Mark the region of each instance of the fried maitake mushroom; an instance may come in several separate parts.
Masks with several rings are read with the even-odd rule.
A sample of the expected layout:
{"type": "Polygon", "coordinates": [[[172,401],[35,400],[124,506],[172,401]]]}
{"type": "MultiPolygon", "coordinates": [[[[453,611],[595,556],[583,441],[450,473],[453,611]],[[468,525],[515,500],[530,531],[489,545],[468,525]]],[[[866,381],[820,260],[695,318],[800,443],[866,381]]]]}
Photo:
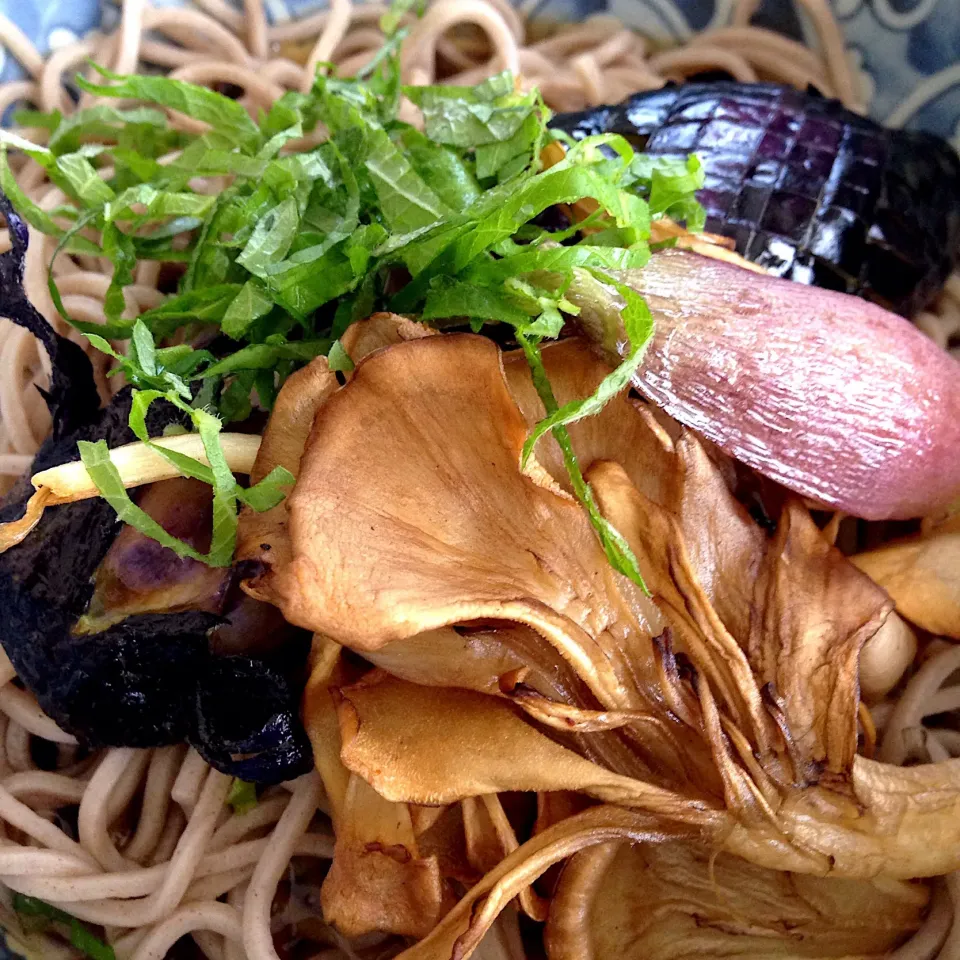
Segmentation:
{"type": "Polygon", "coordinates": [[[853,557],[854,564],[887,590],[896,603],[898,611],[907,619],[931,633],[960,640],[960,513],[956,513],[913,537],[905,538],[853,557]]]}
{"type": "MultiPolygon", "coordinates": [[[[350,648],[380,668],[364,676],[348,677],[321,655],[305,703],[306,720],[328,791],[346,798],[354,777],[373,788],[363,803],[395,805],[392,827],[408,870],[424,858],[410,811],[436,805],[475,818],[475,798],[526,790],[542,795],[575,791],[601,804],[543,827],[516,850],[500,833],[503,858],[449,913],[442,883],[431,888],[428,925],[437,923],[410,953],[411,960],[465,957],[511,898],[523,893],[528,911],[539,909],[529,885],[554,864],[589,846],[568,867],[549,911],[552,943],[572,923],[590,943],[551,947],[551,960],[608,954],[654,895],[665,904],[663,917],[642,920],[638,956],[686,956],[676,939],[696,918],[707,957],[752,951],[751,942],[786,956],[875,955],[900,942],[918,925],[928,892],[924,885],[898,882],[960,868],[960,760],[901,770],[857,756],[858,652],[878,632],[894,606],[887,594],[826,541],[799,499],[787,499],[772,537],[733,498],[717,459],[691,431],[666,431],[641,403],[614,399],[600,415],[570,426],[576,453],[604,514],[629,539],[650,590],[649,596],[611,567],[566,479],[555,440],[545,436],[524,470],[520,450],[532,425],[544,414],[523,362],[484,338],[463,334],[416,336],[397,318],[358,324],[356,342],[378,342],[372,322],[393,332],[337,387],[320,360],[285,387],[261,450],[260,471],[282,461],[299,476],[284,513],[269,530],[240,524],[244,555],[261,563],[245,588],[279,606],[290,621],[350,648]],[[590,906],[608,881],[603,863],[630,880],[621,925],[590,906]],[[292,438],[286,460],[269,459],[272,431],[292,438]],[[664,842],[663,848],[596,847],[613,841],[664,842]],[[866,931],[863,912],[882,912],[886,922],[866,931]],[[716,899],[709,864],[717,853],[716,899]]],[[[592,392],[608,369],[578,340],[567,340],[543,349],[546,370],[560,402],[592,392]]],[[[384,840],[363,830],[379,820],[372,813],[356,836],[382,857],[384,840]]],[[[482,862],[474,820],[474,865],[482,862]]]]}
{"type": "Polygon", "coordinates": [[[882,957],[899,944],[904,932],[918,929],[927,900],[925,888],[906,882],[825,878],[764,869],[727,854],[714,855],[702,846],[687,841],[653,846],[618,843],[595,846],[576,854],[567,865],[552,903],[546,935],[550,960],[684,960],[740,956],[829,958],[882,957]]]}

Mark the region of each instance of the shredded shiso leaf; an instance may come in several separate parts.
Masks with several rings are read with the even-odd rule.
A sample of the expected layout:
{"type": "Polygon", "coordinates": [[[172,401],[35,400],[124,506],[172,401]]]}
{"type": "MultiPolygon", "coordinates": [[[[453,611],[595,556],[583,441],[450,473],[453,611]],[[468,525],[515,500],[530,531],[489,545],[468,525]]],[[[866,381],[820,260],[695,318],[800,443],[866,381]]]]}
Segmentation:
{"type": "Polygon", "coordinates": [[[93,253],[114,263],[102,325],[69,318],[50,269],[49,288],[57,309],[99,349],[111,355],[136,390],[130,427],[146,442],[145,410],[159,398],[176,404],[202,438],[211,466],[155,448],[186,474],[213,485],[214,526],[210,553],[201,554],[166,533],[129,499],[102,444],[83,444],[80,454],[98,488],[126,522],[186,556],[219,566],[232,562],[240,502],[261,510],[280,502],[293,477],[277,470],[254,488],[240,487],[217,448],[221,424],[246,419],[254,408],[269,411],[286,376],[315,357],[326,355],[335,371],[353,368],[339,340],[349,325],[382,308],[445,325],[468,322],[476,332],[491,324],[508,324],[528,359],[548,416],[531,434],[523,454],[528,459],[538,438],[551,430],[563,452],[571,480],[615,569],[643,585],[629,546],[601,515],[576,460],[566,425],[593,414],[630,382],[652,334],[652,319],[641,297],[618,284],[630,344],[623,361],[592,396],[558,408],[540,362],[540,343],[558,336],[576,309],[564,298],[577,270],[614,285],[608,271],[642,267],[648,260],[651,217],[669,216],[700,229],[704,214],[694,195],[704,179],[695,156],[682,164],[641,155],[620,135],[598,135],[575,142],[548,127],[550,114],[537,91],[524,92],[508,72],[473,87],[402,87],[398,52],[402,34],[390,20],[391,37],[377,58],[355,79],[339,79],[320,70],[311,93],[288,92],[254,121],[237,101],[188,82],[153,76],[120,76],[99,68],[104,83],[77,82],[93,94],[146,104],[129,110],[98,105],[70,115],[32,113],[23,119],[50,132],[46,147],[0,130],[0,186],[31,226],[58,239],[57,253],[93,253]],[[159,306],[130,318],[124,292],[144,260],[184,264],[178,291],[159,306]],[[8,149],[23,151],[41,164],[69,201],[54,211],[43,211],[19,189],[7,161],[8,149]],[[563,233],[551,233],[534,222],[547,208],[591,199],[598,212],[563,233]],[[162,107],[206,123],[207,133],[188,133],[171,126],[165,111],[162,107]],[[423,112],[424,132],[398,119],[402,96],[423,112]],[[202,177],[225,177],[228,185],[216,196],[196,190],[202,177]],[[541,159],[544,147],[556,140],[566,147],[562,159],[548,168],[541,159]],[[296,146],[322,124],[329,136],[317,146],[296,146]],[[128,339],[127,357],[109,343],[128,339]]]}
{"type": "Polygon", "coordinates": [[[258,803],[258,798],[255,784],[235,777],[229,791],[226,801],[236,815],[241,815],[255,809],[258,803]]]}

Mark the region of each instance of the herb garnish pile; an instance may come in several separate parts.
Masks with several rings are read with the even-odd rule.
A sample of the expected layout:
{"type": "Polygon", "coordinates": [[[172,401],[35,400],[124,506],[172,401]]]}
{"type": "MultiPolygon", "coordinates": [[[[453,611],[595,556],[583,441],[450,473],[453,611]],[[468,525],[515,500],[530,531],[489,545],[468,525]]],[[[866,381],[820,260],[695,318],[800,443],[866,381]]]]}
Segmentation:
{"type": "Polygon", "coordinates": [[[630,382],[652,332],[652,319],[641,297],[606,272],[646,264],[651,217],[670,216],[698,230],[704,215],[693,195],[703,180],[695,157],[685,164],[639,155],[621,135],[598,135],[575,142],[547,126],[550,116],[537,91],[522,92],[506,72],[475,87],[403,87],[399,77],[399,33],[394,34],[380,55],[354,80],[319,75],[310,94],[288,92],[254,122],[239,103],[206,88],[158,76],[119,76],[100,69],[104,84],[77,83],[98,96],[149,103],[132,109],[100,104],[69,115],[21,113],[20,124],[49,131],[45,148],[0,130],[0,186],[30,225],[59,239],[57,252],[103,255],[114,264],[102,326],[69,319],[51,271],[49,287],[59,311],[99,349],[111,354],[136,390],[129,425],[146,442],[145,413],[159,397],[177,404],[200,434],[210,465],[154,447],[183,473],[210,483],[214,490],[214,527],[210,553],[203,555],[167,534],[131,501],[103,443],[81,445],[81,455],[97,487],[128,523],[182,554],[225,566],[233,559],[239,502],[261,511],[279,502],[292,478],[282,468],[251,489],[238,486],[218,445],[221,425],[249,417],[253,403],[269,411],[286,376],[320,354],[338,371],[353,366],[338,340],[349,325],[382,308],[429,321],[468,320],[476,332],[488,324],[508,324],[527,357],[548,416],[533,432],[523,454],[529,456],[538,437],[551,429],[559,443],[573,484],[614,567],[642,585],[636,561],[617,531],[601,516],[577,463],[566,425],[593,413],[630,382]],[[540,342],[557,337],[574,308],[563,296],[578,269],[617,286],[630,343],[623,362],[590,397],[558,408],[540,359],[540,342]],[[177,294],[133,320],[124,317],[125,292],[141,260],[184,264],[177,294]],[[19,189],[7,161],[7,147],[23,150],[41,164],[70,202],[45,213],[19,189]],[[564,233],[551,233],[531,223],[547,208],[590,198],[597,211],[564,233]],[[206,133],[190,133],[172,126],[164,107],[208,125],[206,133]],[[422,111],[424,132],[397,118],[403,96],[422,111]],[[561,161],[545,169],[540,155],[553,140],[566,147],[561,161]],[[108,341],[129,340],[127,356],[117,355],[108,341]]]}

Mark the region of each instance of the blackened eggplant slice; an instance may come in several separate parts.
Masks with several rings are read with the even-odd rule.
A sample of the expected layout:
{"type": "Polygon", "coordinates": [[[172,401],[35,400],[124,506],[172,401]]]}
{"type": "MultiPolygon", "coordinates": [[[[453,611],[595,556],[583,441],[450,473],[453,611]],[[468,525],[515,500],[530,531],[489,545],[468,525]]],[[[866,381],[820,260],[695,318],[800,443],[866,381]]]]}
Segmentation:
{"type": "Polygon", "coordinates": [[[236,656],[210,657],[203,680],[197,687],[196,705],[197,727],[189,741],[211,765],[248,781],[259,782],[290,779],[308,771],[312,765],[312,753],[304,730],[298,719],[299,689],[279,670],[260,661],[236,656]]]}
{"type": "MultiPolygon", "coordinates": [[[[86,609],[93,591],[93,575],[121,527],[108,503],[97,498],[47,509],[34,531],[21,543],[0,554],[0,610],[6,627],[2,643],[18,674],[50,716],[88,745],[150,746],[183,740],[189,728],[183,716],[183,678],[194,676],[207,648],[206,633],[220,621],[215,615],[192,613],[131,617],[101,633],[75,636],[76,622],[86,609]]],[[[125,390],[93,421],[74,433],[50,438],[39,453],[34,467],[41,468],[76,459],[77,439],[106,439],[111,446],[134,440],[127,426],[131,395],[125,390]]],[[[4,509],[4,514],[21,515],[27,492],[16,489],[4,509]]]]}
{"type": "MultiPolygon", "coordinates": [[[[25,540],[0,555],[0,641],[24,684],[33,692],[44,711],[85,745],[150,747],[189,739],[219,770],[258,782],[276,783],[310,768],[310,749],[297,712],[307,648],[302,642],[283,654],[282,665],[241,657],[220,657],[210,652],[210,634],[225,618],[210,612],[147,613],[130,616],[97,633],[79,633],[78,621],[87,610],[94,588],[94,575],[122,527],[111,506],[96,498],[46,509],[36,528],[25,540]]],[[[33,489],[28,475],[77,458],[77,440],[105,440],[110,448],[136,440],[128,425],[131,391],[123,390],[101,410],[90,363],[81,348],[54,332],[23,294],[23,263],[28,237],[26,227],[0,192],[0,207],[10,227],[13,249],[0,256],[0,312],[35,335],[49,355],[52,367],[51,388],[45,395],[53,420],[53,430],[37,454],[31,470],[0,505],[0,522],[19,518],[33,489]]],[[[182,416],[171,405],[160,402],[151,407],[147,427],[154,437],[182,416]]]]}
{"type": "Polygon", "coordinates": [[[949,143],[918,131],[891,130],[845,109],[839,102],[777,84],[716,82],[686,84],[638,94],[620,104],[556,117],[551,124],[578,137],[599,133],[621,133],[652,155],[681,158],[695,152],[705,165],[706,183],[698,195],[708,214],[707,229],[734,239],[738,252],[779,276],[865,297],[910,317],[936,296],[960,257],[960,161],[949,143]]]}
{"type": "MultiPolygon", "coordinates": [[[[36,529],[23,542],[0,555],[0,616],[5,624],[2,643],[19,676],[54,720],[86,745],[147,747],[189,740],[220,770],[259,782],[278,782],[309,768],[309,748],[297,713],[300,685],[262,661],[236,657],[218,657],[210,652],[209,633],[224,622],[221,616],[206,612],[151,613],[131,616],[101,632],[77,635],[78,620],[87,610],[94,587],[94,574],[121,528],[111,507],[99,498],[46,509],[36,529]],[[223,698],[240,695],[243,721],[224,720],[223,698]]],[[[125,390],[102,412],[97,421],[75,434],[47,441],[37,460],[47,466],[76,458],[76,439],[106,439],[111,446],[133,440],[126,425],[130,398],[125,390]]],[[[15,491],[1,513],[20,516],[27,494],[15,491]]],[[[158,406],[151,432],[161,429],[163,406],[158,406]]]]}
{"type": "Polygon", "coordinates": [[[179,742],[190,736],[195,722],[183,705],[192,678],[200,676],[207,658],[206,631],[216,625],[218,618],[202,612],[133,616],[101,633],[78,637],[69,636],[69,623],[58,644],[46,643],[40,658],[33,658],[34,691],[47,712],[88,745],[147,747],[179,742]],[[39,694],[44,677],[51,679],[42,698],[39,694]]]}

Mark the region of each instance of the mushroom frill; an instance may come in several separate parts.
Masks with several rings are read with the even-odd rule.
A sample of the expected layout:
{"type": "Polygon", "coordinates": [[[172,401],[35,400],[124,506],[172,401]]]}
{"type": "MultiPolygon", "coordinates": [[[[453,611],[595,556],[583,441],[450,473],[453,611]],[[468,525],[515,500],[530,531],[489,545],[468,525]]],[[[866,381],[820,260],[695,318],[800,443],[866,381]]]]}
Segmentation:
{"type": "MultiPolygon", "coordinates": [[[[736,953],[788,956],[881,956],[917,929],[929,904],[925,879],[960,868],[960,760],[902,769],[858,755],[858,653],[894,610],[889,595],[829,543],[800,499],[786,495],[772,533],[755,521],[732,493],[730,463],[721,452],[631,397],[617,396],[598,415],[570,426],[574,448],[603,515],[626,538],[639,561],[648,593],[611,568],[584,510],[570,492],[559,448],[548,435],[522,467],[523,441],[544,412],[523,357],[473,334],[439,334],[399,317],[379,314],[349,330],[343,345],[358,364],[343,383],[319,358],[285,384],[263,440],[252,480],[281,464],[298,476],[288,501],[266,514],[241,517],[239,557],[254,563],[245,590],[280,607],[288,621],[315,632],[313,668],[303,710],[339,839],[322,895],[326,916],[348,934],[384,929],[420,939],[405,955],[410,960],[466,958],[511,899],[545,927],[549,958],[725,956],[736,953]],[[537,794],[536,820],[521,844],[505,806],[516,791],[537,794]],[[558,880],[537,881],[561,860],[567,863],[558,880]]],[[[578,338],[543,347],[545,369],[560,403],[592,392],[609,368],[578,338]]]]}

